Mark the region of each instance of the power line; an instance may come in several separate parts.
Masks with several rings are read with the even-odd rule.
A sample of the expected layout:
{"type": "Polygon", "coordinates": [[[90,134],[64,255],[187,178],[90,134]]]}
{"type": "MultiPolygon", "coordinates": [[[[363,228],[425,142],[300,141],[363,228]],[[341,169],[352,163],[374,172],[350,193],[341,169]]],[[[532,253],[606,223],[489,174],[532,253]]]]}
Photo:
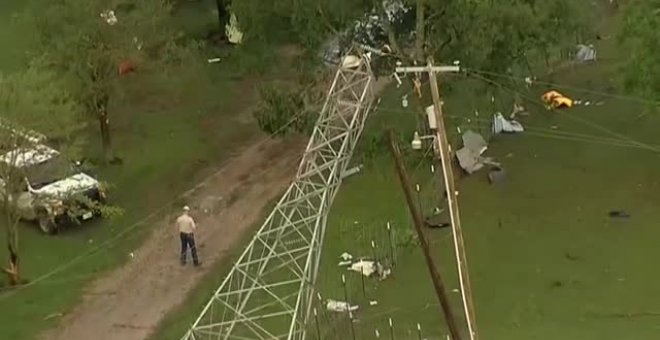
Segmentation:
{"type": "MultiPolygon", "coordinates": [[[[587,93],[618,99],[633,101],[643,104],[656,105],[654,106],[660,105],[660,101],[653,100],[636,96],[626,95],[622,95],[614,93],[601,91],[590,89],[552,82],[534,80],[533,83],[544,85],[587,93]]],[[[483,70],[471,69],[465,69],[469,72],[475,73],[513,80],[522,81],[526,81],[525,78],[483,70]]]]}
{"type": "MultiPolygon", "coordinates": [[[[655,152],[659,151],[655,149],[660,149],[660,145],[648,145],[652,148],[641,146],[626,139],[605,137],[577,132],[564,131],[560,130],[553,130],[535,126],[525,125],[526,134],[527,134],[539,137],[552,138],[559,140],[567,140],[579,142],[591,143],[630,148],[638,149],[655,152]]],[[[396,113],[409,113],[409,111],[387,108],[382,108],[380,111],[396,113]]],[[[468,118],[472,120],[491,123],[491,119],[481,118],[468,118]]],[[[454,118],[462,118],[466,119],[469,117],[446,114],[447,117],[454,118]]],[[[423,160],[422,160],[415,169],[418,169],[423,160]]]]}
{"type": "MultiPolygon", "coordinates": [[[[607,133],[614,136],[621,138],[639,146],[656,152],[660,152],[660,148],[655,147],[633,139],[625,135],[618,133],[598,124],[592,122],[585,119],[581,118],[571,115],[565,115],[570,119],[575,120],[607,133]]],[[[526,99],[534,104],[544,107],[541,103],[539,103],[534,99],[529,96],[508,87],[498,82],[479,75],[474,73],[473,73],[469,75],[483,81],[499,87],[507,91],[526,99]]],[[[550,108],[554,112],[559,112],[554,108],[550,108]]]]}

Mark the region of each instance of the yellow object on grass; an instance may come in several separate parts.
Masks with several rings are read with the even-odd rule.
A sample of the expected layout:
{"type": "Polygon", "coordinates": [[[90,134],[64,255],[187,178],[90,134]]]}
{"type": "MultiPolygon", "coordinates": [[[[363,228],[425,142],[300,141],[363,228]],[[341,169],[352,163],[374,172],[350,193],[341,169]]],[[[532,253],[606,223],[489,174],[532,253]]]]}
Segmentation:
{"type": "Polygon", "coordinates": [[[571,108],[574,104],[572,99],[567,97],[556,91],[552,90],[542,95],[542,100],[545,104],[547,109],[553,109],[560,108],[564,107],[571,108]]]}

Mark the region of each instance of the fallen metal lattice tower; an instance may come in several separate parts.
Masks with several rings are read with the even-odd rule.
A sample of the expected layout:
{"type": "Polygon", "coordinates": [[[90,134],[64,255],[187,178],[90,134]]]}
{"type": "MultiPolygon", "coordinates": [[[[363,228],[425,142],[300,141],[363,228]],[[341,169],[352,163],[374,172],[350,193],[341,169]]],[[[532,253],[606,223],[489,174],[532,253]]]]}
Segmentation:
{"type": "MultiPolygon", "coordinates": [[[[342,174],[346,169],[362,130],[373,99],[372,87],[373,79],[368,57],[364,56],[356,60],[353,68],[339,67],[297,172],[295,179],[242,254],[184,338],[186,340],[249,339],[304,339],[307,328],[307,323],[314,297],[313,285],[317,277],[328,211],[342,181],[342,174]]],[[[345,57],[344,65],[350,62],[351,57],[345,57]]]]}

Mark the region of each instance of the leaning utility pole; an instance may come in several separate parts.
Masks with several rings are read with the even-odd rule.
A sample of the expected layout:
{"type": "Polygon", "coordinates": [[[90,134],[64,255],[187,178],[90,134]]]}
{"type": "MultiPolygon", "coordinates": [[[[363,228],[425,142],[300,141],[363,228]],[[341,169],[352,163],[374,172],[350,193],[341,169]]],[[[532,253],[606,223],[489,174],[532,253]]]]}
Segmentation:
{"type": "Polygon", "coordinates": [[[405,197],[408,206],[413,219],[414,224],[431,278],[445,318],[452,340],[461,340],[461,336],[456,323],[441,275],[430,252],[428,241],[423,231],[423,227],[424,223],[422,213],[416,204],[414,204],[413,193],[410,183],[410,180],[403,161],[400,150],[395,138],[392,129],[389,133],[390,150],[395,162],[397,172],[405,197]]]}
{"type": "Polygon", "coordinates": [[[444,178],[446,194],[449,208],[457,265],[458,274],[464,310],[469,333],[471,340],[478,340],[478,335],[476,327],[472,293],[471,287],[468,275],[468,267],[466,258],[458,205],[453,173],[451,165],[451,158],[450,156],[451,148],[448,142],[446,131],[443,118],[442,108],[436,75],[437,72],[459,72],[461,67],[455,66],[434,66],[430,58],[426,67],[397,67],[395,72],[406,73],[428,72],[429,79],[434,105],[435,118],[437,126],[435,139],[436,147],[440,157],[444,178]]]}

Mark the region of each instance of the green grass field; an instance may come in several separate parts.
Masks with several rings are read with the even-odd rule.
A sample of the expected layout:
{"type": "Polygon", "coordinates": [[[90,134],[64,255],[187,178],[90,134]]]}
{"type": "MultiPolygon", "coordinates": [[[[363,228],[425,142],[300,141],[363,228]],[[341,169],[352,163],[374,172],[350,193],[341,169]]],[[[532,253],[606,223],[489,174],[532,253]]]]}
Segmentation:
{"type": "MultiPolygon", "coordinates": [[[[660,185],[655,170],[660,164],[660,142],[654,128],[660,120],[657,113],[642,114],[642,107],[632,101],[589,94],[569,89],[563,92],[576,98],[605,102],[602,106],[578,107],[553,114],[528,101],[531,116],[521,120],[528,130],[522,134],[497,136],[490,141],[489,154],[504,164],[508,180],[493,187],[487,183],[484,171],[459,180],[460,203],[479,329],[483,339],[656,339],[660,333],[657,321],[660,301],[652,257],[659,254],[654,242],[660,235],[654,223],[660,216],[655,204],[660,198],[660,185]],[[627,221],[608,218],[609,210],[624,210],[632,215],[627,221]],[[651,147],[630,146],[629,138],[651,147]]],[[[121,264],[151,229],[144,217],[166,204],[257,133],[255,126],[237,121],[234,114],[250,103],[230,100],[241,93],[234,76],[239,66],[231,61],[210,65],[203,86],[195,86],[196,75],[185,78],[184,92],[176,97],[160,97],[159,91],[135,92],[113,110],[114,139],[124,165],[97,170],[101,177],[114,184],[113,203],[126,208],[126,215],[114,221],[101,221],[70,230],[55,237],[45,237],[34,226],[26,225],[20,234],[24,278],[40,281],[23,289],[0,293],[0,339],[29,339],[58,320],[47,316],[65,311],[77,302],[84,286],[100,272],[121,264]]],[[[409,242],[410,220],[383,137],[387,128],[396,127],[407,145],[416,123],[413,113],[400,107],[400,89],[385,93],[380,111],[371,116],[356,158],[367,165],[362,173],[345,180],[329,219],[319,288],[324,297],[343,300],[341,274],[348,276],[350,300],[360,303],[356,331],[365,338],[373,336],[375,328],[386,337],[388,317],[394,319],[396,339],[414,339],[416,323],[421,324],[425,339],[440,339],[447,332],[419,249],[409,242]],[[364,297],[359,276],[336,267],[338,256],[346,250],[356,256],[371,256],[370,241],[376,240],[378,257],[389,255],[384,229],[387,222],[393,225],[399,245],[392,277],[382,282],[367,281],[364,297]],[[378,300],[378,306],[368,307],[367,300],[378,300]]],[[[452,82],[450,88],[443,88],[452,142],[457,141],[456,126],[487,132],[487,119],[496,108],[508,114],[512,98],[507,91],[500,91],[494,109],[485,95],[475,96],[471,91],[478,80],[452,82]],[[479,119],[472,114],[476,108],[481,114],[479,119]]],[[[0,54],[0,71],[11,72],[22,65],[29,40],[24,28],[7,25],[21,1],[0,2],[0,43],[6,53],[0,54]]],[[[184,306],[173,312],[153,339],[179,339],[228,268],[221,263],[184,306]]],[[[584,88],[610,90],[617,67],[609,62],[558,73],[552,81],[584,88]]],[[[462,320],[454,265],[451,237],[448,230],[428,231],[457,315],[462,320]]],[[[424,157],[408,150],[408,164],[422,190],[423,210],[430,211],[438,197],[424,157]]],[[[213,24],[207,8],[185,7],[179,15],[189,34],[198,35],[213,24]]],[[[323,330],[343,339],[351,337],[344,315],[322,313],[323,330]]],[[[134,86],[159,89],[158,78],[139,77],[134,86]]],[[[534,103],[543,89],[537,88],[527,94],[534,103]]],[[[210,56],[223,51],[208,51],[210,56]]],[[[512,86],[503,78],[501,84],[512,86]]]]}
{"type": "MultiPolygon", "coordinates": [[[[643,114],[643,107],[632,100],[620,99],[568,89],[558,89],[573,98],[603,103],[554,112],[545,111],[537,102],[544,88],[534,88],[529,93],[522,91],[531,115],[520,119],[528,130],[520,134],[493,136],[486,154],[501,162],[507,174],[506,182],[494,185],[488,183],[485,170],[458,181],[459,199],[478,324],[482,339],[654,339],[660,336],[657,279],[652,258],[659,255],[655,242],[660,236],[656,223],[660,215],[656,208],[660,196],[657,169],[660,164],[660,139],[655,131],[660,118],[657,113],[643,114]],[[632,217],[620,220],[608,217],[611,210],[626,210],[632,217]],[[619,146],[631,140],[637,141],[638,145],[619,146]]],[[[376,329],[389,338],[388,317],[394,319],[396,339],[416,339],[416,323],[421,324],[424,338],[443,339],[447,331],[419,248],[402,245],[397,249],[396,265],[390,278],[378,283],[368,278],[364,297],[360,275],[338,267],[339,255],[345,251],[357,256],[373,257],[370,240],[376,240],[378,257],[390,256],[385,225],[390,221],[400,242],[412,231],[411,221],[387,148],[370,148],[389,126],[403,133],[406,148],[415,127],[414,112],[401,108],[399,91],[383,97],[380,111],[372,116],[362,141],[362,150],[371,150],[363,172],[346,181],[338,196],[328,223],[320,290],[326,298],[345,300],[340,275],[348,277],[349,300],[360,305],[355,325],[358,338],[373,337],[376,329]],[[378,300],[378,306],[369,306],[368,300],[378,300]]],[[[473,113],[476,108],[486,119],[497,109],[508,115],[513,97],[506,91],[499,91],[497,104],[490,104],[487,96],[470,96],[474,81],[454,81],[444,98],[451,142],[458,140],[455,127],[489,132],[488,120],[478,120],[473,113]]],[[[581,66],[556,74],[552,81],[575,87],[604,91],[613,86],[615,65],[604,62],[596,65],[581,66]]],[[[427,230],[452,299],[455,313],[463,323],[460,295],[454,291],[458,286],[450,229],[427,230]]],[[[409,169],[422,189],[420,204],[428,214],[437,203],[439,196],[427,161],[419,161],[420,156],[407,148],[409,169]]],[[[345,315],[324,313],[322,320],[327,334],[338,334],[337,338],[351,338],[345,315]]]]}
{"type": "MultiPolygon", "coordinates": [[[[501,162],[508,176],[505,182],[490,186],[485,170],[459,179],[458,189],[478,326],[482,339],[655,339],[660,335],[657,279],[651,258],[659,254],[654,244],[660,233],[654,223],[660,216],[655,208],[660,197],[656,168],[660,165],[660,139],[655,131],[660,118],[632,99],[617,98],[588,91],[616,92],[619,55],[611,40],[598,45],[603,62],[569,68],[543,79],[569,86],[556,89],[573,98],[593,103],[556,112],[545,111],[538,99],[547,88],[539,85],[527,91],[520,80],[514,84],[505,77],[495,78],[502,87],[495,91],[495,104],[486,93],[474,94],[482,80],[448,78],[443,90],[450,142],[459,147],[456,128],[471,129],[489,137],[491,115],[499,110],[507,117],[517,91],[531,115],[520,119],[527,130],[521,134],[496,136],[489,140],[488,155],[501,162]],[[624,210],[632,216],[627,219],[612,219],[607,214],[613,210],[624,210]]],[[[393,319],[395,339],[417,339],[416,326],[420,324],[424,339],[445,339],[446,327],[419,248],[413,243],[411,222],[385,141],[385,131],[395,127],[400,136],[415,183],[421,185],[420,206],[428,214],[440,201],[428,160],[407,146],[419,121],[415,117],[414,100],[408,110],[401,107],[399,98],[410,90],[404,87],[384,92],[380,109],[369,118],[353,163],[365,163],[363,172],[345,180],[329,216],[323,261],[317,286],[324,299],[345,300],[341,274],[346,276],[349,300],[360,305],[354,324],[357,338],[375,338],[375,330],[389,340],[388,319],[393,319]],[[392,275],[383,282],[367,279],[363,293],[361,276],[337,266],[339,255],[346,251],[356,256],[387,258],[394,252],[396,261],[392,275]],[[396,247],[392,252],[385,227],[391,223],[396,247]],[[368,306],[371,300],[379,301],[376,306],[368,306]]],[[[450,230],[427,230],[436,260],[440,267],[459,322],[464,323],[450,230]]],[[[321,339],[352,339],[346,314],[326,312],[318,305],[321,339]]],[[[198,314],[213,289],[206,285],[198,290],[193,301],[169,316],[173,320],[198,314]]],[[[153,339],[178,339],[186,330],[186,321],[164,326],[153,339]]],[[[217,284],[227,269],[221,265],[208,280],[217,284]]],[[[316,339],[315,319],[311,319],[309,334],[316,339]]],[[[604,30],[612,32],[612,23],[605,22],[604,30]]]]}

